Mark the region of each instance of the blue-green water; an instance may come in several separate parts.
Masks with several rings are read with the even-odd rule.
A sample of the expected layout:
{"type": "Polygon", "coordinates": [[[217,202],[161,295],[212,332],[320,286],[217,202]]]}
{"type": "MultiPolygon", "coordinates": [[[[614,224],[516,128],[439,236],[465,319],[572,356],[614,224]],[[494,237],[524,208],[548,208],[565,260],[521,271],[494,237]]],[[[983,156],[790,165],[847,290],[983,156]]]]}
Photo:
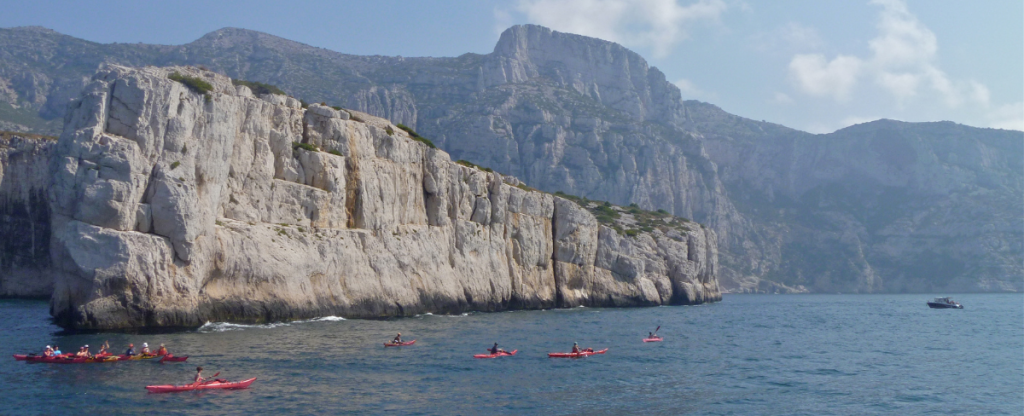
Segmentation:
{"type": "Polygon", "coordinates": [[[380,321],[337,319],[262,326],[209,325],[197,331],[168,334],[132,335],[119,333],[62,335],[49,323],[46,302],[0,301],[0,388],[0,414],[223,414],[227,413],[280,414],[394,413],[401,414],[783,414],[971,414],[1021,414],[1024,410],[1024,295],[957,295],[965,310],[933,310],[926,307],[927,295],[727,295],[722,303],[687,307],[551,310],[421,317],[380,321]],[[128,342],[166,343],[173,353],[192,356],[185,365],[142,362],[67,365],[15,362],[10,354],[37,351],[47,344],[59,344],[66,352],[84,344],[97,345],[106,340],[120,349],[128,342]],[[197,364],[228,379],[259,378],[249,390],[148,394],[144,385],[189,382],[197,364]],[[575,340],[585,347],[609,348],[608,354],[582,359],[548,359],[545,353],[569,350],[575,340]],[[472,359],[496,341],[507,349],[519,348],[517,356],[490,360],[472,359]],[[413,347],[383,348],[381,343],[399,331],[418,342],[413,347]],[[643,344],[640,339],[659,324],[665,342],[643,344]]]}

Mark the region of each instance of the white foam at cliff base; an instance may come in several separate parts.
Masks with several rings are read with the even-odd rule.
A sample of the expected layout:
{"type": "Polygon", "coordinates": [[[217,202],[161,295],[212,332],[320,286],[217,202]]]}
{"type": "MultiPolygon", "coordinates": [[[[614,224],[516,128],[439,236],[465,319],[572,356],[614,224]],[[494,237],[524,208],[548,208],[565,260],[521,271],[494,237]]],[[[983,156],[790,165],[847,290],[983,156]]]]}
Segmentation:
{"type": "Polygon", "coordinates": [[[289,326],[289,323],[254,324],[253,325],[226,323],[228,322],[215,322],[217,323],[208,322],[196,330],[199,332],[222,332],[254,328],[261,329],[269,329],[284,326],[289,326]]]}
{"type": "Polygon", "coordinates": [[[310,320],[310,322],[328,322],[345,321],[346,319],[342,317],[336,316],[328,316],[324,317],[317,318],[310,320]]]}
{"type": "Polygon", "coordinates": [[[297,324],[313,322],[332,322],[345,321],[345,318],[337,316],[328,316],[307,320],[288,322],[278,322],[266,324],[239,324],[224,322],[208,322],[197,329],[197,332],[209,333],[210,332],[220,332],[249,329],[269,329],[290,326],[293,324],[297,324]]]}

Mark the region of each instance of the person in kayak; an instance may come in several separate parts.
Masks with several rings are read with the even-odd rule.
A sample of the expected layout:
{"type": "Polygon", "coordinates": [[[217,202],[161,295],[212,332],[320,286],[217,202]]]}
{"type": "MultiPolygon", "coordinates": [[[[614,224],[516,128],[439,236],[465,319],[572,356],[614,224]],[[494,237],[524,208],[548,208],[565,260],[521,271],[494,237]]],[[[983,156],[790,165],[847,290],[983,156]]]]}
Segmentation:
{"type": "Polygon", "coordinates": [[[574,344],[572,348],[572,353],[580,353],[581,351],[581,350],[578,345],[578,343],[574,342],[574,344]]]}
{"type": "Polygon", "coordinates": [[[62,355],[62,353],[58,346],[55,345],[53,351],[53,356],[57,356],[58,357],[62,355]]]}
{"type": "Polygon", "coordinates": [[[147,343],[144,342],[142,346],[141,355],[148,356],[148,355],[152,355],[147,343]]]}
{"type": "Polygon", "coordinates": [[[160,344],[159,348],[157,351],[157,355],[159,356],[163,356],[168,355],[168,352],[164,344],[160,344]]]}
{"type": "Polygon", "coordinates": [[[130,343],[124,355],[128,356],[132,356],[136,355],[136,354],[133,343],[130,343]]]}
{"type": "Polygon", "coordinates": [[[649,334],[648,339],[652,339],[656,337],[655,336],[653,332],[649,332],[649,334]]]}
{"type": "Polygon", "coordinates": [[[75,355],[77,357],[87,358],[91,355],[90,354],[88,349],[89,347],[88,345],[84,345],[75,355]]]}
{"type": "Polygon", "coordinates": [[[97,356],[101,356],[107,354],[107,350],[109,347],[109,343],[107,342],[105,342],[100,348],[97,354],[97,356]]]}
{"type": "Polygon", "coordinates": [[[203,367],[197,367],[197,373],[195,376],[194,383],[192,384],[197,385],[201,384],[204,380],[202,376],[203,367]]]}
{"type": "Polygon", "coordinates": [[[403,342],[401,338],[401,333],[398,333],[396,337],[393,339],[392,343],[397,344],[399,344],[403,342]]]}
{"type": "Polygon", "coordinates": [[[506,352],[504,349],[502,349],[498,348],[498,344],[496,341],[493,346],[490,350],[490,354],[495,355],[506,352]]]}
{"type": "Polygon", "coordinates": [[[45,349],[44,350],[43,355],[46,357],[51,357],[54,355],[53,350],[51,346],[47,345],[45,349]]]}

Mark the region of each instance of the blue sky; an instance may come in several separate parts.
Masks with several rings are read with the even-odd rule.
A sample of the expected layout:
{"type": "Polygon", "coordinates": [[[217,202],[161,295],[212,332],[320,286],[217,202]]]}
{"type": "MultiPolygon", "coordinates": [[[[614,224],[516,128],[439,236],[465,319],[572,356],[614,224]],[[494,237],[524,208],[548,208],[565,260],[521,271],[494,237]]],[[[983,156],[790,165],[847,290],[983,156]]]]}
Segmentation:
{"type": "Polygon", "coordinates": [[[707,101],[738,115],[819,133],[878,118],[918,121],[950,120],[974,126],[1024,130],[1024,2],[1017,0],[954,1],[934,0],[818,1],[804,0],[519,0],[401,1],[341,2],[219,1],[136,2],[50,1],[3,1],[0,27],[39,25],[90,41],[183,44],[222,27],[244,27],[344,53],[414,56],[456,56],[465,52],[490,53],[501,30],[515,23],[537,23],[554,29],[616,41],[638,52],[680,87],[685,98],[707,101]]]}

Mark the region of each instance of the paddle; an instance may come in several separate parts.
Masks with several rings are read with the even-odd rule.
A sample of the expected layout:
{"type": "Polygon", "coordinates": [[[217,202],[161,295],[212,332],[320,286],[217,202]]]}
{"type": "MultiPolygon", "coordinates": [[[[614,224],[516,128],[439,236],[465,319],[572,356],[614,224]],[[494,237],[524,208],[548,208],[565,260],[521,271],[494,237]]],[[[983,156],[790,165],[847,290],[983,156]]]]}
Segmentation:
{"type": "Polygon", "coordinates": [[[221,373],[219,372],[217,372],[206,381],[202,383],[203,385],[211,383],[217,381],[215,378],[221,373]]]}
{"type": "Polygon", "coordinates": [[[660,325],[659,325],[654,332],[654,335],[656,338],[658,330],[660,330],[660,325]]]}

